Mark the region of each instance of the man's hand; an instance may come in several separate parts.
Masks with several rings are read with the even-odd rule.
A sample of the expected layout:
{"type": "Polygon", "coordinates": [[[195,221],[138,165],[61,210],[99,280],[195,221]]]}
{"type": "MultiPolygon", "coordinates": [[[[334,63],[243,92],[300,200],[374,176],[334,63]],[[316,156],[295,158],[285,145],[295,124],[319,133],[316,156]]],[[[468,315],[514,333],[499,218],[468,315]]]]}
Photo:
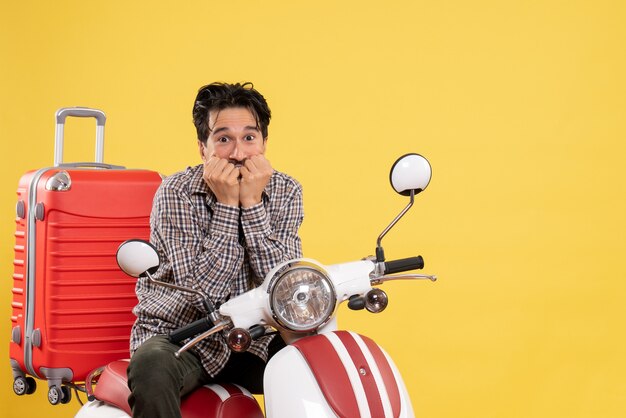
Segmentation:
{"type": "Polygon", "coordinates": [[[221,159],[215,156],[211,156],[204,163],[203,179],[215,195],[218,202],[231,206],[239,207],[240,199],[240,187],[239,183],[240,169],[235,167],[234,164],[230,163],[225,159],[221,159]]]}
{"type": "Polygon", "coordinates": [[[239,186],[239,200],[241,207],[245,208],[253,206],[261,202],[262,197],[262,193],[272,176],[273,170],[269,161],[262,155],[256,155],[246,159],[243,166],[240,168],[241,178],[239,186]]]}

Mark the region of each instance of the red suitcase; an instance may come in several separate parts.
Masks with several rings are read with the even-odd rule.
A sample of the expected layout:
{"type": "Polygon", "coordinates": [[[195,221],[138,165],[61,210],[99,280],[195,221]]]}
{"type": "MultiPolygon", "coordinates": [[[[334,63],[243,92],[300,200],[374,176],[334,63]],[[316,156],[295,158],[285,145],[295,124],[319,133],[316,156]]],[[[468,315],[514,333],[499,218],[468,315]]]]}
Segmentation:
{"type": "Polygon", "coordinates": [[[99,110],[83,108],[63,108],[56,113],[55,166],[26,173],[19,181],[16,223],[10,355],[14,379],[14,392],[20,395],[34,392],[36,385],[34,378],[48,380],[48,397],[52,404],[67,403],[71,397],[70,386],[84,381],[90,370],[115,360],[129,356],[129,336],[134,317],[131,311],[136,302],[133,280],[119,270],[115,257],[119,244],[129,238],[149,239],[149,218],[153,197],[162,179],[157,172],[145,170],[127,170],[122,167],[103,164],[103,151],[105,114],[99,110]],[[97,121],[96,163],[62,164],[64,123],[67,116],[95,117],[97,121]]]}

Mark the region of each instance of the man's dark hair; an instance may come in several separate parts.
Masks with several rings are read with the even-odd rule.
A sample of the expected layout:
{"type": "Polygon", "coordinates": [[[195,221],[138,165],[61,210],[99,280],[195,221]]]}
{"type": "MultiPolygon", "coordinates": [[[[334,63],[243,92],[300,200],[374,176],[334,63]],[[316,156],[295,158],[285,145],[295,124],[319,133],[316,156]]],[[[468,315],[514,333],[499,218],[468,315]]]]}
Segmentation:
{"type": "Polygon", "coordinates": [[[240,107],[248,109],[256,119],[257,127],[261,132],[264,139],[268,137],[268,127],[271,116],[271,112],[265,99],[254,87],[251,82],[231,84],[215,82],[200,88],[196,97],[193,108],[193,120],[196,128],[198,139],[205,144],[210,133],[209,122],[209,112],[215,110],[220,111],[227,108],[233,108],[240,107]]]}

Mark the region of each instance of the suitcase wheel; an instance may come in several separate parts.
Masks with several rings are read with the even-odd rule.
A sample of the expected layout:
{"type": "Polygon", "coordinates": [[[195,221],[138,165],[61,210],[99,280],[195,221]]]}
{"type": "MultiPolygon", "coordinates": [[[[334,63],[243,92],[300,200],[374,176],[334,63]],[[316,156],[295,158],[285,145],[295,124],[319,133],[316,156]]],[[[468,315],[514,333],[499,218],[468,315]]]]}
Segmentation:
{"type": "Polygon", "coordinates": [[[13,388],[14,392],[18,395],[31,394],[35,392],[36,388],[36,381],[31,377],[27,377],[19,376],[14,379],[13,388]]]}
{"type": "Polygon", "coordinates": [[[53,405],[62,404],[66,404],[70,402],[71,398],[71,391],[69,387],[65,386],[53,386],[49,388],[48,394],[48,398],[49,402],[53,405]]]}

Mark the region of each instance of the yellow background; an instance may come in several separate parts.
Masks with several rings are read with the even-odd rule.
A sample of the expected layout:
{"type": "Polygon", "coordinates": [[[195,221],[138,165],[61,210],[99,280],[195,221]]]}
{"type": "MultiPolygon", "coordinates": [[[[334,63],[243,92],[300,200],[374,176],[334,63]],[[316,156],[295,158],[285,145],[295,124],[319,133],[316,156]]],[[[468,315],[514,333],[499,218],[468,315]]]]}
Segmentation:
{"type": "MultiPolygon", "coordinates": [[[[623,1],[335,1],[59,1],[2,1],[0,8],[0,194],[1,279],[0,300],[0,360],[0,417],[69,417],[78,406],[48,406],[43,383],[33,396],[14,396],[8,354],[16,182],[24,171],[53,164],[54,111],[59,107],[78,105],[102,108],[107,114],[105,162],[154,169],[168,175],[198,161],[190,110],[197,87],[212,81],[253,81],[274,110],[267,153],[275,167],[298,178],[304,186],[306,217],[302,232],[305,254],[326,263],[353,260],[372,253],[377,235],[406,203],[388,186],[388,167],[404,152],[419,152],[430,159],[434,172],[430,186],[384,243],[389,259],[423,254],[427,272],[439,274],[439,282],[392,283],[385,286],[391,300],[388,310],[380,315],[340,310],[340,325],[373,337],[391,354],[405,377],[417,417],[626,417],[625,221],[626,7],[623,1]]],[[[66,132],[66,161],[92,160],[92,121],[70,120],[66,132]]]]}

